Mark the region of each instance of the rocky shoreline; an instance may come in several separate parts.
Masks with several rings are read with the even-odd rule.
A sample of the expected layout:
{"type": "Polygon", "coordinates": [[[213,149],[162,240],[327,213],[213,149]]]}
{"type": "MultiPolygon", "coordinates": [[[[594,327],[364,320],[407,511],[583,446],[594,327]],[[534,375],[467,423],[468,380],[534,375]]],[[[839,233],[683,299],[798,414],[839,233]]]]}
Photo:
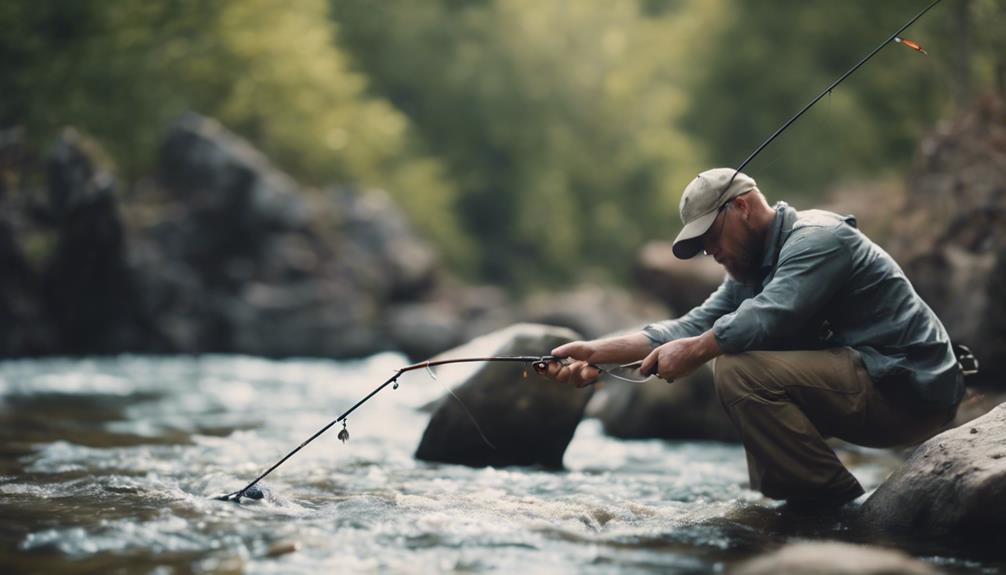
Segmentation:
{"type": "MultiPolygon", "coordinates": [[[[157,176],[124,193],[100,160],[101,154],[87,138],[68,128],[45,160],[44,177],[32,178],[28,167],[21,166],[20,182],[38,182],[0,191],[0,357],[134,353],[234,353],[276,357],[307,356],[350,358],[394,349],[420,360],[491,331],[519,321],[536,321],[569,326],[591,337],[636,326],[668,314],[664,306],[633,293],[587,285],[564,292],[516,300],[498,287],[465,285],[443,269],[434,250],[414,232],[402,212],[385,192],[338,187],[307,189],[273,166],[262,154],[214,120],[189,113],[171,125],[162,143],[157,176]]],[[[5,139],[0,156],[18,159],[18,138],[5,139]]],[[[20,166],[12,159],[3,169],[20,166]]]]}

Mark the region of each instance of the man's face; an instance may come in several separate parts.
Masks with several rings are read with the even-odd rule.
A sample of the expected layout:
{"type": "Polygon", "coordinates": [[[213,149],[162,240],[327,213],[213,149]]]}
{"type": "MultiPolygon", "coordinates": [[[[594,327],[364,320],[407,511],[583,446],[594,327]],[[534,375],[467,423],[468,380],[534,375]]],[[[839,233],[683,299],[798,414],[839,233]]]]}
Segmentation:
{"type": "Polygon", "coordinates": [[[736,198],[723,206],[713,224],[702,238],[704,251],[715,258],[737,282],[757,286],[762,280],[761,265],[764,250],[763,239],[755,231],[744,216],[748,207],[745,201],[736,198]]]}

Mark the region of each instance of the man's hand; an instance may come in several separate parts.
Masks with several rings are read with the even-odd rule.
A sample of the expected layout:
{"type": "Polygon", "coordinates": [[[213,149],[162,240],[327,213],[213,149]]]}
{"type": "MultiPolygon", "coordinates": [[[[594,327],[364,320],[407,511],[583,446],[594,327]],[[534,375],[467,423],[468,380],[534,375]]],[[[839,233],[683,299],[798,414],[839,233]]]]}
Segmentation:
{"type": "Polygon", "coordinates": [[[568,359],[563,363],[549,362],[545,370],[539,371],[542,375],[561,382],[583,387],[594,383],[601,373],[594,365],[613,363],[618,364],[630,362],[644,357],[652,348],[649,340],[642,332],[589,341],[575,341],[559,346],[552,350],[552,355],[568,359]]]}
{"type": "Polygon", "coordinates": [[[568,358],[573,361],[565,362],[548,362],[545,370],[538,372],[545,376],[563,383],[568,383],[580,388],[593,384],[600,375],[599,369],[590,365],[591,359],[596,353],[596,342],[575,341],[560,346],[552,350],[552,355],[559,357],[568,358]]]}
{"type": "Polygon", "coordinates": [[[670,341],[654,349],[643,361],[639,369],[643,375],[656,375],[662,379],[670,381],[686,376],[706,362],[722,353],[711,329],[698,337],[684,338],[670,341]]]}

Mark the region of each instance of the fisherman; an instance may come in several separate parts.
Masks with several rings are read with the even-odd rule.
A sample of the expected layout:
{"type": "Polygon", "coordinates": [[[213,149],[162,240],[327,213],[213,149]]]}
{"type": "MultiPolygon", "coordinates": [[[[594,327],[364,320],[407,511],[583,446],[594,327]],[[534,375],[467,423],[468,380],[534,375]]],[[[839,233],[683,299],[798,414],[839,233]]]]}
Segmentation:
{"type": "Polygon", "coordinates": [[[707,300],[681,318],[654,323],[630,335],[564,344],[551,351],[568,362],[547,364],[546,376],[581,387],[593,383],[600,374],[595,365],[643,360],[639,370],[672,382],[712,360],[716,392],[745,446],[751,487],[771,498],[784,500],[795,506],[842,506],[865,492],[824,440],[830,436],[868,447],[890,447],[921,442],[941,430],[953,418],[964,391],[963,379],[946,330],[891,257],[856,228],[855,218],[821,210],[796,211],[782,201],[770,207],[753,178],[729,168],[717,168],[700,173],[684,190],[679,207],[684,226],[674,242],[673,253],[684,260],[705,252],[725,268],[728,276],[707,300]]]}

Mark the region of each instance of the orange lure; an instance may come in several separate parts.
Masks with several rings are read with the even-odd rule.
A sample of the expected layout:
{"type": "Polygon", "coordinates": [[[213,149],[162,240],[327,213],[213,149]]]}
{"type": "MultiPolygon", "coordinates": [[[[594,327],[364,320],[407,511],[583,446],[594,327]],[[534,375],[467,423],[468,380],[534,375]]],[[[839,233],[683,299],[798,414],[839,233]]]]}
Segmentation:
{"type": "Polygon", "coordinates": [[[899,43],[908,47],[924,55],[928,54],[926,50],[922,48],[922,46],[915,42],[911,40],[903,38],[899,36],[895,36],[894,40],[899,43]]]}

